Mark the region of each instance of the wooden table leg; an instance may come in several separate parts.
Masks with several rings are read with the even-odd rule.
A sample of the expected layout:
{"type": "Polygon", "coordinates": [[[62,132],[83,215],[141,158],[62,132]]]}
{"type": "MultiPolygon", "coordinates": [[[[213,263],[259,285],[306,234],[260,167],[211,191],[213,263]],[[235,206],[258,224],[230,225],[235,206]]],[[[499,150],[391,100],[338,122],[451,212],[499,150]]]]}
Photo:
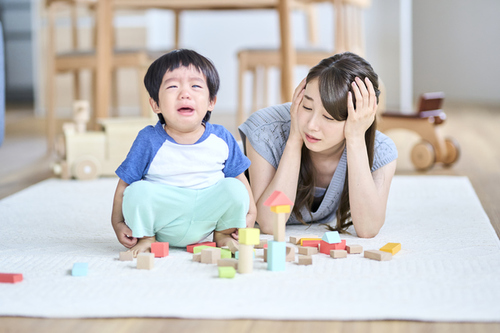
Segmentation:
{"type": "Polygon", "coordinates": [[[113,12],[112,10],[113,0],[98,0],[96,8],[96,26],[97,30],[96,39],[97,39],[96,46],[96,72],[95,101],[96,109],[94,112],[91,122],[91,126],[95,129],[97,126],[97,118],[107,118],[108,116],[110,98],[111,78],[111,64],[113,48],[112,28],[113,24],[113,12]]]}
{"type": "Polygon", "coordinates": [[[293,74],[294,66],[296,62],[296,52],[294,48],[292,39],[291,12],[290,0],[279,0],[280,33],[281,37],[281,99],[283,102],[287,102],[291,101],[293,93],[293,85],[294,81],[293,74]]]}

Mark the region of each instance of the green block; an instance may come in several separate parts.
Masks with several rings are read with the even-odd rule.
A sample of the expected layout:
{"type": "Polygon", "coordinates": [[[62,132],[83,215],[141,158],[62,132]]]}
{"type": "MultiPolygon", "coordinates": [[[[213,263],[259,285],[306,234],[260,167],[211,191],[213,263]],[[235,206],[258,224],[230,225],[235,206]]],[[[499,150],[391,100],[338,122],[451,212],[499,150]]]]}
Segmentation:
{"type": "Polygon", "coordinates": [[[202,246],[198,246],[193,248],[193,254],[200,253],[201,253],[202,250],[206,248],[214,248],[214,247],[203,245],[202,246]]]}
{"type": "Polygon", "coordinates": [[[221,266],[222,267],[218,267],[219,275],[220,278],[234,278],[236,271],[234,268],[229,266],[225,267],[221,266]]]}
{"type": "Polygon", "coordinates": [[[228,249],[221,249],[221,258],[223,259],[232,258],[232,252],[228,249]]]}

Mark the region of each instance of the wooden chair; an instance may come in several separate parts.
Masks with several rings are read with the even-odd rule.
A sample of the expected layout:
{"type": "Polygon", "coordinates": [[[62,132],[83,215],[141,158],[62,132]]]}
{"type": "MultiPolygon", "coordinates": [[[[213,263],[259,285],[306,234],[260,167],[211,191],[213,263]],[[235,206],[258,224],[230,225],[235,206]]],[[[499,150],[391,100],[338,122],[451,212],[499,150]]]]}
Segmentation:
{"type": "MultiPolygon", "coordinates": [[[[252,109],[250,110],[255,111],[263,107],[268,106],[268,70],[272,67],[279,68],[281,65],[281,58],[278,50],[256,50],[247,49],[238,52],[239,71],[238,86],[238,102],[237,121],[238,125],[244,122],[247,116],[245,109],[245,73],[250,72],[253,76],[252,109]],[[259,74],[263,74],[262,80],[259,74]],[[261,100],[258,96],[262,96],[261,100]]],[[[332,55],[330,52],[320,51],[298,50],[296,59],[297,65],[304,65],[311,67],[317,64],[323,59],[332,55]]]]}
{"type": "Polygon", "coordinates": [[[443,110],[441,109],[444,98],[444,93],[440,92],[426,93],[420,96],[419,104],[417,113],[412,115],[404,115],[400,113],[388,112],[383,112],[378,119],[378,129],[383,132],[393,129],[406,129],[417,133],[423,140],[414,146],[411,153],[411,161],[418,170],[426,170],[432,167],[436,163],[443,163],[444,166],[448,167],[454,164],[458,159],[460,155],[460,148],[458,142],[453,138],[449,137],[443,138],[439,130],[439,126],[445,121],[446,116],[443,110]]]}
{"type": "MultiPolygon", "coordinates": [[[[272,67],[281,67],[281,60],[279,50],[263,49],[245,49],[238,52],[239,67],[237,125],[239,125],[246,119],[247,115],[245,111],[245,96],[244,77],[246,72],[250,72],[253,76],[253,98],[252,111],[257,111],[260,107],[267,106],[267,92],[268,70],[272,67]],[[260,100],[263,104],[259,104],[259,95],[264,96],[260,100]],[[261,72],[263,76],[262,80],[258,77],[261,72]],[[262,87],[260,95],[258,92],[259,87],[262,87]]],[[[372,0],[329,0],[334,4],[335,16],[335,53],[351,51],[360,55],[364,55],[364,42],[362,13],[364,9],[370,6],[372,0]]],[[[303,3],[299,2],[292,2],[296,9],[303,11],[306,15],[308,24],[309,42],[313,45],[317,44],[318,39],[316,25],[317,19],[314,7],[314,3],[303,3]]],[[[297,50],[296,55],[296,65],[306,65],[310,67],[315,65],[325,58],[332,56],[334,52],[321,50],[297,50]]]]}
{"type": "MultiPolygon", "coordinates": [[[[90,70],[92,74],[92,85],[95,86],[95,77],[96,59],[95,48],[83,51],[78,50],[79,33],[78,26],[78,9],[86,8],[91,16],[96,6],[96,0],[47,0],[48,18],[47,80],[47,113],[46,117],[47,127],[47,138],[49,151],[53,151],[56,132],[55,99],[55,92],[56,75],[63,73],[74,73],[74,100],[80,100],[79,73],[83,70],[90,70]],[[66,12],[71,11],[71,22],[72,46],[71,50],[63,53],[56,53],[56,35],[55,22],[56,14],[62,11],[66,12]]],[[[120,68],[136,68],[138,73],[137,83],[140,94],[142,116],[149,116],[150,110],[147,92],[141,83],[150,63],[159,56],[160,52],[153,53],[142,50],[116,50],[113,56],[112,63],[114,72],[120,68]]],[[[93,111],[90,117],[90,126],[94,128],[97,126],[97,120],[93,111]]],[[[116,83],[109,90],[110,95],[116,87],[116,83]]],[[[94,36],[97,32],[98,27],[94,27],[94,36]]],[[[91,109],[95,110],[93,103],[91,109]]],[[[95,37],[93,42],[95,45],[95,37]]]]}

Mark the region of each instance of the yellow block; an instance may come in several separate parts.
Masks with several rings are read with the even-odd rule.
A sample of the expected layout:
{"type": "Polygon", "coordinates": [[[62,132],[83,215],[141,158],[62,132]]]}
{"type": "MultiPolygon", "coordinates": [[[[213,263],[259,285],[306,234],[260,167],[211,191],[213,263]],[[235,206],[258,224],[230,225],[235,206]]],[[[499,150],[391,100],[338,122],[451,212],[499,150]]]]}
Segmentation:
{"type": "Polygon", "coordinates": [[[277,206],[273,206],[271,207],[271,211],[277,213],[289,213],[291,210],[289,205],[281,205],[277,206]]]}
{"type": "Polygon", "coordinates": [[[260,230],[256,228],[240,228],[238,232],[239,238],[239,242],[240,244],[251,245],[259,245],[260,243],[260,230]]]}
{"type": "Polygon", "coordinates": [[[323,239],[321,238],[301,238],[300,241],[300,245],[303,246],[303,241],[310,241],[308,240],[320,241],[323,239]]]}
{"type": "Polygon", "coordinates": [[[394,255],[400,251],[401,249],[401,244],[399,243],[388,243],[379,250],[382,251],[390,253],[393,255],[394,255]]]}

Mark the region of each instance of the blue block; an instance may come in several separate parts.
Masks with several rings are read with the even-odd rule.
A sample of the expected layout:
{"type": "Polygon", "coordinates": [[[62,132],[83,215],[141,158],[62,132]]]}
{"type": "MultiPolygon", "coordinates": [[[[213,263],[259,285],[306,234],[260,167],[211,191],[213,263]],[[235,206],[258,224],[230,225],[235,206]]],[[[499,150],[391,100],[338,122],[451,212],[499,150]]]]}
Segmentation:
{"type": "Polygon", "coordinates": [[[72,270],[72,276],[86,276],[88,273],[88,263],[74,263],[72,270]]]}
{"type": "Polygon", "coordinates": [[[273,271],[285,271],[286,255],[286,243],[284,242],[268,241],[267,258],[268,270],[273,271]]]}
{"type": "Polygon", "coordinates": [[[339,231],[331,231],[329,232],[325,232],[325,233],[322,238],[322,240],[330,244],[334,244],[342,242],[341,241],[340,236],[338,232],[339,231]]]}

